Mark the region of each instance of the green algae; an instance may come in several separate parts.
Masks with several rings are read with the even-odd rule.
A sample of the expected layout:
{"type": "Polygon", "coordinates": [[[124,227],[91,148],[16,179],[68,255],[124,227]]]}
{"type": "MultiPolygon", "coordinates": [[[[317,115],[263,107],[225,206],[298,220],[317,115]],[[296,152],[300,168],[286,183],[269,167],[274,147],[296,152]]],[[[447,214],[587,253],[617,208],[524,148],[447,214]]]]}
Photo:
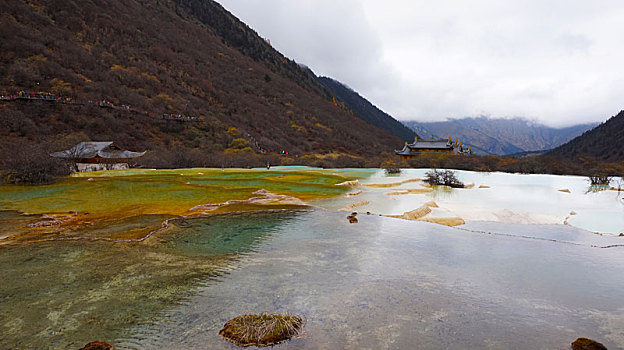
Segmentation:
{"type": "Polygon", "coordinates": [[[257,190],[309,200],[332,197],[345,193],[349,188],[334,185],[355,178],[336,171],[314,169],[252,170],[189,169],[163,170],[130,169],[126,170],[76,174],[55,184],[39,186],[0,186],[0,280],[8,282],[0,285],[0,348],[77,348],[94,339],[111,340],[125,337],[129,329],[139,324],[148,324],[162,317],[163,312],[191,296],[198,286],[210,283],[233,267],[241,256],[253,252],[283,224],[297,217],[301,206],[286,204],[266,205],[244,201],[258,196],[257,190]],[[236,201],[226,205],[218,205],[208,214],[190,209],[206,204],[221,204],[236,201]]]}
{"type": "MultiPolygon", "coordinates": [[[[55,184],[40,186],[0,186],[0,210],[10,210],[34,214],[48,214],[73,215],[71,219],[61,223],[34,230],[8,223],[0,233],[0,244],[65,239],[87,239],[134,240],[143,239],[153,231],[159,229],[166,217],[197,215],[191,208],[205,204],[220,204],[229,201],[243,201],[256,196],[254,192],[263,189],[275,194],[291,196],[305,201],[333,197],[344,193],[349,189],[335,184],[354,179],[352,175],[346,177],[336,170],[306,169],[293,170],[225,169],[179,169],[169,170],[128,169],[124,170],[78,173],[55,184]]],[[[245,210],[264,210],[267,206],[239,204],[218,207],[212,211],[218,213],[245,210]]],[[[275,209],[288,209],[294,207],[287,205],[271,205],[275,209]]]]}
{"type": "Polygon", "coordinates": [[[156,239],[140,243],[125,243],[69,241],[62,244],[46,242],[0,247],[0,279],[7,282],[0,284],[0,344],[0,348],[77,348],[94,339],[102,339],[114,344],[114,340],[129,336],[128,331],[135,326],[155,322],[162,318],[163,312],[191,296],[198,287],[213,282],[236,265],[241,256],[255,251],[268,239],[279,232],[281,226],[298,218],[299,211],[270,211],[251,213],[237,213],[172,220],[170,228],[156,239]]]}

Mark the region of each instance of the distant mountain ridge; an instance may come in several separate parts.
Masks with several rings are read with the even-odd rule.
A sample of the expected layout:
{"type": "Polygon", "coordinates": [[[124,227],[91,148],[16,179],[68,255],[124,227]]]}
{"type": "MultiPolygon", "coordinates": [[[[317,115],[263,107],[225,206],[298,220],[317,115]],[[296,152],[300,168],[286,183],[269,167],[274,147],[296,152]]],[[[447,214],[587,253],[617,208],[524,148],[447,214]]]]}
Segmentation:
{"type": "Polygon", "coordinates": [[[583,124],[559,129],[550,127],[520,118],[505,119],[499,118],[476,117],[475,118],[452,119],[441,122],[428,122],[408,121],[404,123],[424,138],[437,137],[445,138],[450,137],[457,138],[465,144],[471,145],[475,153],[480,154],[508,155],[517,153],[539,151],[551,149],[565,143],[595,126],[597,124],[583,124]]]}
{"type": "Polygon", "coordinates": [[[547,153],[549,155],[558,156],[570,159],[575,159],[581,156],[588,156],[611,162],[624,161],[624,110],[620,112],[603,123],[568,142],[554,149],[547,153]]]}
{"type": "Polygon", "coordinates": [[[359,117],[365,121],[382,129],[386,130],[395,135],[401,138],[405,141],[412,141],[417,135],[415,132],[388,114],[384,112],[358,93],[337,80],[327,77],[320,76],[318,79],[324,86],[330,90],[332,94],[338,98],[359,117]]]}

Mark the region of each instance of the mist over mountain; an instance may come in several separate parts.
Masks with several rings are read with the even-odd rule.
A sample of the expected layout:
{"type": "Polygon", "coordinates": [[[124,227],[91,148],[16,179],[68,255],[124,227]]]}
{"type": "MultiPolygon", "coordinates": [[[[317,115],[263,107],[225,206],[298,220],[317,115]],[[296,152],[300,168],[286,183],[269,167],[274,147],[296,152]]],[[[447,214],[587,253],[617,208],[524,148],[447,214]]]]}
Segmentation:
{"type": "Polygon", "coordinates": [[[562,128],[553,128],[521,118],[514,118],[510,119],[498,118],[477,117],[475,118],[452,119],[441,122],[428,122],[408,121],[404,123],[424,138],[445,138],[450,137],[457,138],[465,144],[471,145],[474,152],[478,154],[510,155],[516,153],[531,151],[539,151],[551,149],[565,143],[595,126],[597,124],[585,124],[562,128]]]}
{"type": "Polygon", "coordinates": [[[0,95],[14,94],[19,91],[40,92],[63,98],[62,102],[20,99],[0,101],[0,141],[9,144],[16,142],[116,141],[124,147],[139,150],[166,150],[177,148],[204,154],[223,152],[285,151],[291,154],[341,152],[358,156],[392,150],[402,143],[399,138],[356,117],[346,108],[335,104],[331,93],[303,68],[277,51],[263,38],[214,1],[186,0],[164,1],[152,0],[108,1],[104,2],[51,0],[32,2],[5,0],[0,21],[0,95]],[[163,121],[162,114],[186,116],[195,122],[163,121]]]}

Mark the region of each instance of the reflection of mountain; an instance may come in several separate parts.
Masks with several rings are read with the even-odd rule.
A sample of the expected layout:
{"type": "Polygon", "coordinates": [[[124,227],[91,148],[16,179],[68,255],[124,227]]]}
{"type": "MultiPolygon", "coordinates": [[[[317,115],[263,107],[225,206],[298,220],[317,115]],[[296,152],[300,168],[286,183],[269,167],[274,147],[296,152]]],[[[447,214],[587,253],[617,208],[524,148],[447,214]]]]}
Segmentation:
{"type": "Polygon", "coordinates": [[[366,99],[353,90],[341,83],[333,79],[326,77],[319,77],[318,80],[334,94],[338,98],[345,103],[347,107],[353,111],[355,115],[359,117],[368,123],[390,132],[406,141],[412,141],[417,134],[406,126],[378,108],[366,99]]]}
{"type": "Polygon", "coordinates": [[[554,148],[566,142],[592,128],[596,124],[586,124],[557,129],[519,118],[509,119],[492,119],[484,117],[477,118],[452,119],[442,122],[423,122],[411,121],[404,123],[424,138],[437,137],[445,138],[450,136],[459,139],[466,144],[472,145],[474,151],[479,154],[491,154],[504,155],[528,151],[539,151],[554,148]]]}
{"type": "Polygon", "coordinates": [[[243,254],[251,252],[263,241],[279,230],[281,226],[296,218],[300,212],[292,211],[268,212],[267,211],[225,214],[209,217],[201,217],[186,219],[177,219],[172,223],[181,229],[171,236],[165,238],[173,246],[176,253],[190,257],[216,257],[237,254],[243,254]]]}
{"type": "Polygon", "coordinates": [[[624,136],[624,111],[621,112],[593,129],[565,144],[549,152],[549,154],[571,158],[575,158],[583,155],[590,156],[609,161],[620,161],[624,160],[624,148],[623,144],[624,136]]]}

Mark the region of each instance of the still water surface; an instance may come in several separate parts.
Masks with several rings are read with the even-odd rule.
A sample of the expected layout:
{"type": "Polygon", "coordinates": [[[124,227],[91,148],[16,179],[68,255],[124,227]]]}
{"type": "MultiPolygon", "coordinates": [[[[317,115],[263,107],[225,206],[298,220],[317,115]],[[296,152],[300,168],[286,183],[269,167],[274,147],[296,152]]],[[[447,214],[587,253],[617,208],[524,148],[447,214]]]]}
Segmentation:
{"type": "MultiPolygon", "coordinates": [[[[349,224],[344,213],[320,209],[284,210],[180,219],[172,221],[172,227],[142,243],[122,243],[78,241],[31,243],[0,248],[0,349],[76,349],[94,339],[109,341],[118,349],[234,349],[233,345],[216,335],[226,320],[244,313],[295,313],[306,317],[305,336],[283,344],[282,348],[458,349],[475,348],[504,349],[568,349],[571,341],[581,336],[597,339],[611,349],[624,348],[624,251],[618,237],[599,236],[577,228],[563,225],[488,222],[474,220],[456,228],[358,213],[359,224],[349,224]]],[[[0,212],[2,227],[21,227],[37,219],[9,211],[0,212]]],[[[468,189],[463,194],[489,195],[509,181],[494,174],[487,178],[489,194],[468,189]]],[[[407,195],[398,200],[398,210],[414,208],[423,195],[407,195]]],[[[460,214],[466,205],[450,206],[458,197],[436,195],[435,200],[460,214]]],[[[384,190],[370,189],[371,202],[383,210],[384,190]]],[[[334,210],[354,198],[338,197],[324,204],[334,210]]],[[[534,181],[543,193],[559,186],[561,181],[544,187],[545,178],[534,181]]],[[[395,181],[374,171],[366,182],[395,181]]],[[[582,188],[578,179],[565,184],[573,194],[582,188]]],[[[483,206],[497,206],[485,200],[483,206]]],[[[419,175],[407,172],[406,178],[419,175]]]]}

